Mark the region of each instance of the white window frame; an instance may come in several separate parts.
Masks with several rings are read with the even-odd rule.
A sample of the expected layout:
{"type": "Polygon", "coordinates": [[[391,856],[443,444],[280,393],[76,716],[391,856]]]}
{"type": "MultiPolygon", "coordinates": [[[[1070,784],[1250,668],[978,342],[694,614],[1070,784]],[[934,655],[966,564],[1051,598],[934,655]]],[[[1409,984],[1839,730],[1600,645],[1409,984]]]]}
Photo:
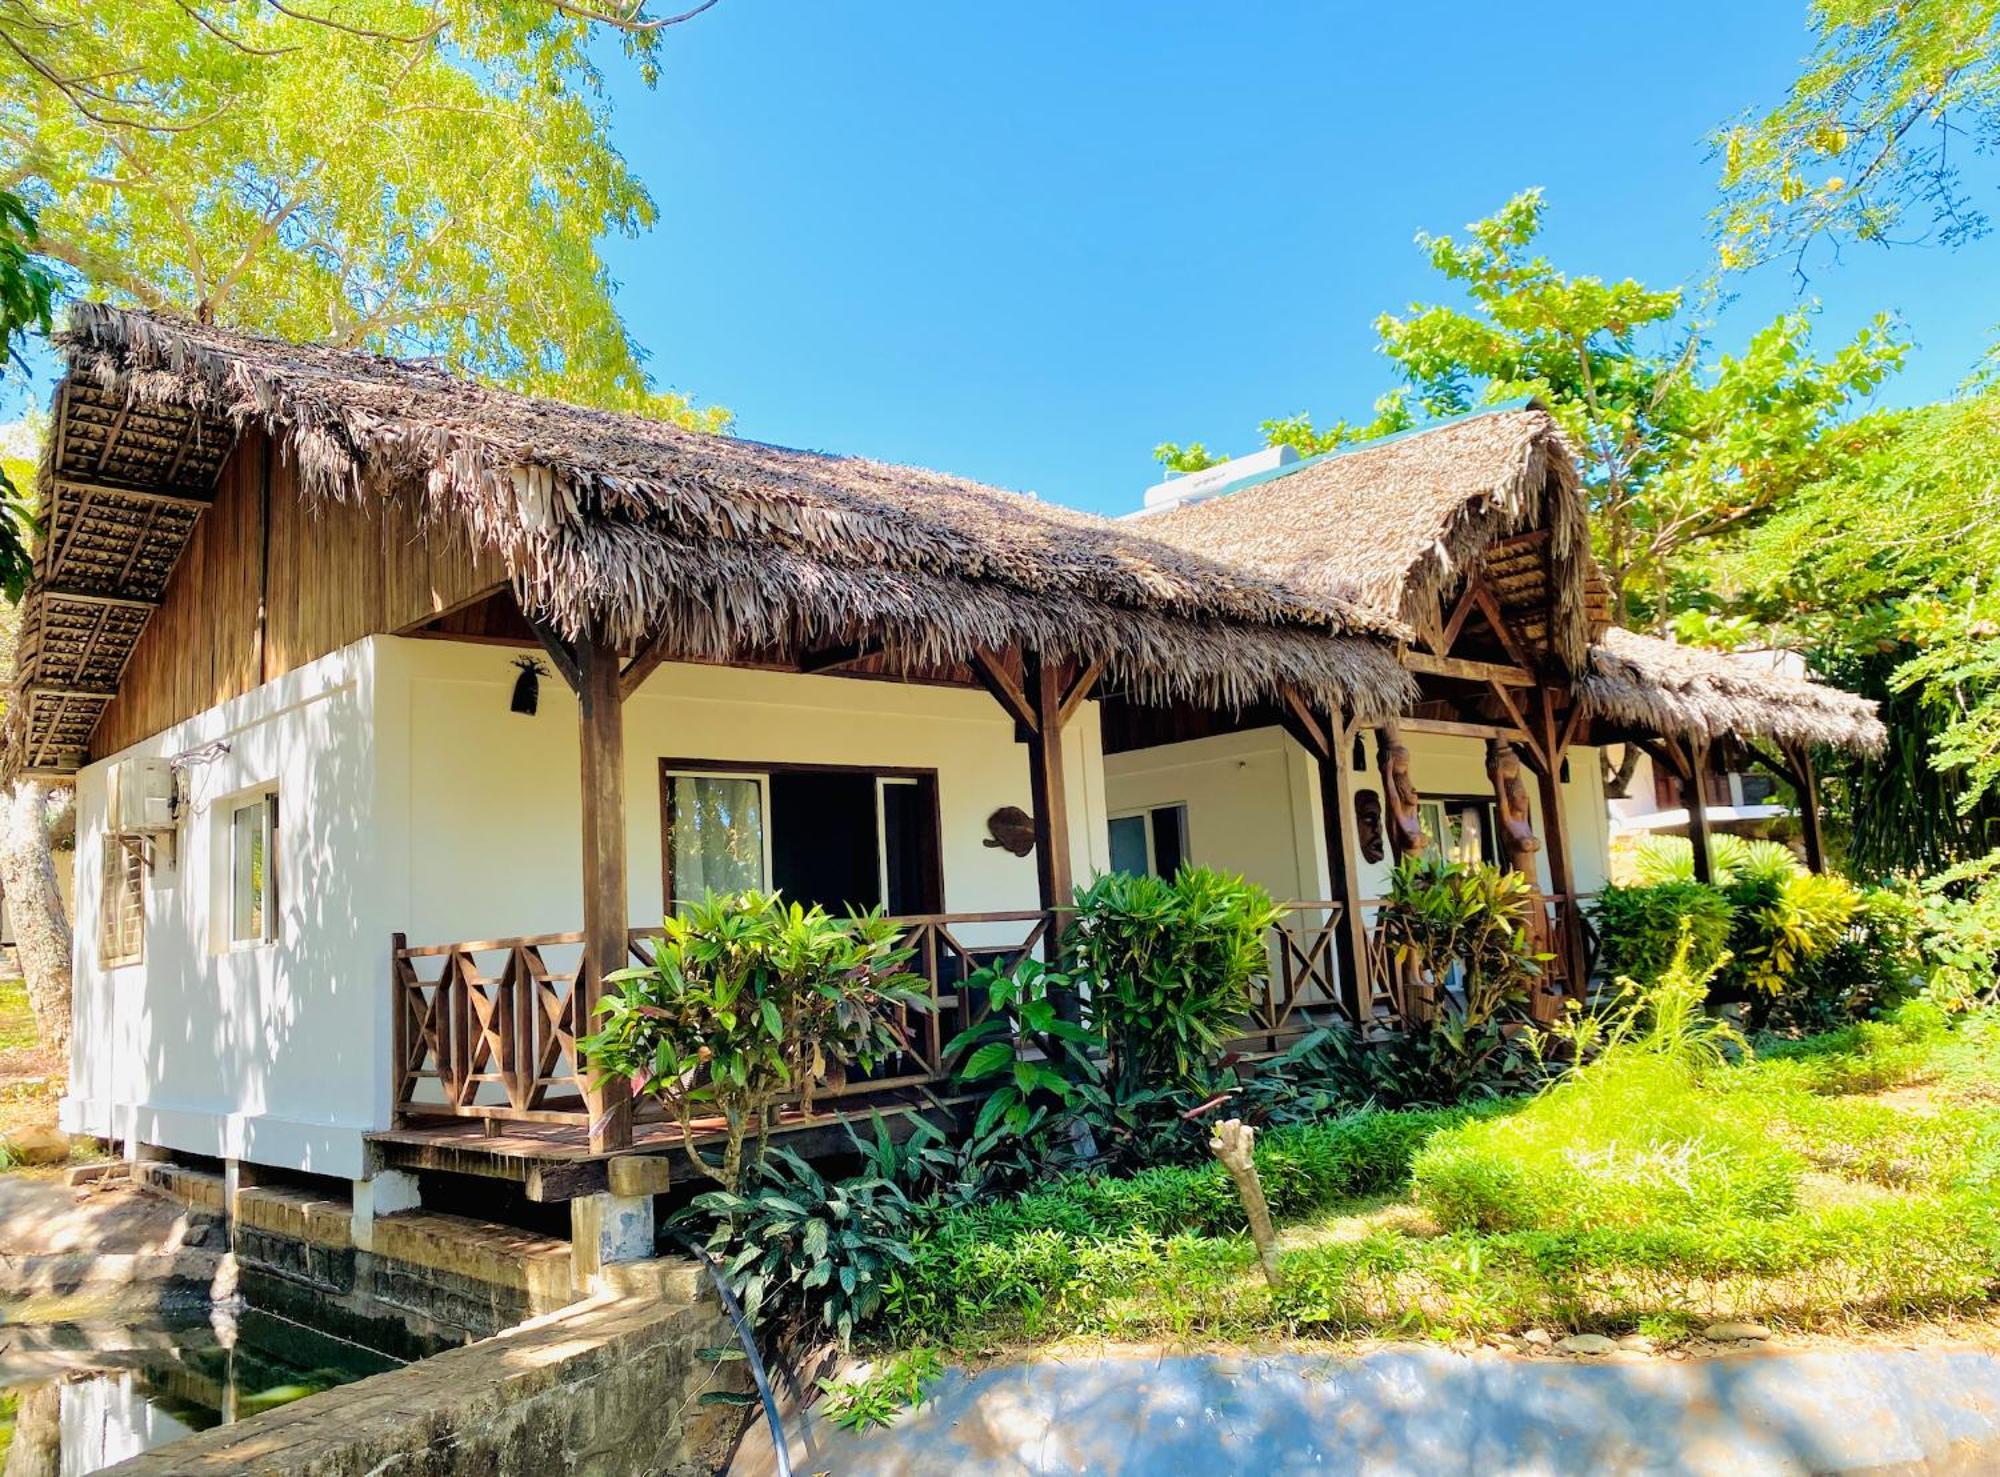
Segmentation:
{"type": "Polygon", "coordinates": [[[1144,827],[1148,876],[1159,876],[1155,813],[1164,810],[1179,810],[1181,818],[1181,861],[1184,866],[1193,865],[1192,825],[1189,804],[1183,800],[1170,800],[1155,804],[1133,807],[1112,812],[1107,815],[1107,851],[1110,822],[1139,819],[1144,827]]]}
{"type": "MultiPolygon", "coordinates": [[[[684,779],[703,779],[752,782],[757,786],[761,821],[759,844],[759,869],[758,890],[768,892],[771,886],[773,817],[771,806],[770,775],[768,771],[737,769],[697,768],[683,769],[675,768],[662,771],[668,783],[684,779]]],[[[672,813],[670,807],[662,817],[663,824],[669,828],[668,844],[671,848],[672,813]]],[[[666,901],[670,910],[693,900],[670,896],[666,901]]],[[[679,878],[675,873],[671,878],[673,890],[679,891],[679,878]]],[[[880,825],[880,813],[878,804],[878,829],[880,825]]]]}
{"type": "Polygon", "coordinates": [[[103,831],[99,876],[97,944],[100,966],[109,969],[144,964],[147,931],[145,869],[135,843],[107,828],[103,831]],[[128,869],[133,869],[138,924],[133,948],[129,952],[113,953],[108,946],[107,930],[111,905],[111,884],[114,859],[119,873],[118,885],[122,887],[128,869]]]}
{"type": "Polygon", "coordinates": [[[268,786],[229,797],[221,806],[222,856],[222,878],[220,890],[220,931],[226,952],[250,952],[266,948],[278,942],[281,934],[282,871],[278,854],[281,825],[277,787],[268,786]],[[241,937],[236,936],[238,859],[236,853],[238,838],[236,819],[240,812],[253,808],[260,808],[265,862],[263,887],[261,936],[241,937]]]}

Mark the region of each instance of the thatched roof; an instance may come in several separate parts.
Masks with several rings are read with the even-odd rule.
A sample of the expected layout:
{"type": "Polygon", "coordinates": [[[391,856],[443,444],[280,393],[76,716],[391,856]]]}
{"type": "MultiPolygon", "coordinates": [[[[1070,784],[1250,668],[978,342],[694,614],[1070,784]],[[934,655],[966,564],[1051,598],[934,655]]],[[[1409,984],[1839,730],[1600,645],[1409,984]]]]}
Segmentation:
{"type": "Polygon", "coordinates": [[[1587,591],[1590,561],[1586,514],[1573,457],[1552,418],[1537,405],[1520,403],[1293,463],[1211,499],[1136,520],[1136,525],[1185,549],[1201,550],[1323,599],[1354,599],[1420,629],[1433,625],[1444,598],[1496,542],[1533,530],[1546,529],[1550,583],[1555,597],[1547,640],[1571,672],[1582,669],[1590,632],[1587,591]]]}
{"type": "Polygon", "coordinates": [[[1357,600],[1423,631],[1436,629],[1443,601],[1470,572],[1481,568],[1509,616],[1563,661],[1590,711],[1612,720],[1679,737],[1760,736],[1862,749],[1880,747],[1884,734],[1872,703],[1818,683],[1761,672],[1721,656],[1609,627],[1601,580],[1589,551],[1587,511],[1573,456],[1551,416],[1534,402],[1523,402],[1291,464],[1208,500],[1134,521],[1180,547],[1205,550],[1319,598],[1357,600]]]}
{"type": "MultiPolygon", "coordinates": [[[[84,302],[56,339],[68,363],[44,477],[45,504],[63,482],[94,489],[67,509],[81,523],[49,529],[27,615],[32,624],[54,614],[57,585],[104,598],[125,596],[130,545],[159,545],[136,561],[155,600],[227,446],[248,426],[269,431],[309,499],[351,500],[415,493],[426,516],[501,556],[525,610],[571,638],[594,626],[624,645],[666,628],[676,656],[720,660],[749,651],[800,651],[870,635],[913,669],[962,661],[974,648],[1019,645],[1050,657],[1105,661],[1109,679],[1138,697],[1241,706],[1295,684],[1326,704],[1366,712],[1393,711],[1411,692],[1387,642],[1401,627],[1382,613],[1323,591],[1300,591],[1125,525],[938,473],[703,434],[644,418],[600,412],[475,385],[428,365],[235,333],[172,318],[84,302]],[[77,549],[103,554],[95,564],[56,567],[77,549]]],[[[25,685],[79,691],[116,673],[143,623],[135,604],[89,638],[91,672],[40,670],[34,648],[24,652],[25,685]]],[[[67,699],[67,727],[87,733],[95,711],[67,699]]]]}
{"type": "Polygon", "coordinates": [[[1613,627],[1591,648],[1589,670],[1578,684],[1579,697],[1591,714],[1656,732],[1711,740],[1726,735],[1757,737],[1870,752],[1881,749],[1887,736],[1872,701],[1815,682],[1757,669],[1724,654],[1681,645],[1613,627]]]}

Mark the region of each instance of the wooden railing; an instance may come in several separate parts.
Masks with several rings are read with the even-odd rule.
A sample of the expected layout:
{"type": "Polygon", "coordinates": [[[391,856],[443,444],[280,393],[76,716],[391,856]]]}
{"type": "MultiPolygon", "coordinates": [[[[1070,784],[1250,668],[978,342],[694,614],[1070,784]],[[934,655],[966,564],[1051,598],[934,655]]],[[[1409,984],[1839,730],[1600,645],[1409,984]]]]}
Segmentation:
{"type": "MultiPolygon", "coordinates": [[[[395,935],[391,954],[396,1118],[467,1117],[503,1121],[579,1124],[588,1121],[575,1042],[589,1027],[577,1019],[576,982],[588,964],[581,932],[418,946],[395,935]]],[[[1025,957],[1046,957],[1061,915],[1032,911],[922,915],[898,920],[914,956],[906,968],[921,979],[934,1008],[929,1013],[897,1010],[906,1050],[815,1095],[834,1106],[871,1094],[948,1090],[952,1076],[942,1048],[952,1037],[984,1017],[988,1005],[971,980],[984,966],[1010,967],[1025,957]]],[[[1235,1049],[1254,1055],[1273,1054],[1316,1026],[1352,1018],[1343,986],[1344,910],[1337,900],[1288,903],[1268,938],[1269,961],[1235,1049]]],[[[1594,977],[1597,943],[1583,898],[1544,898],[1545,949],[1554,955],[1530,1005],[1539,1020],[1555,1019],[1575,981],[1594,977]]],[[[1377,922],[1381,899],[1363,901],[1362,1003],[1368,1030],[1394,1030],[1400,1005],[1377,922]]],[[[651,963],[658,928],[631,931],[631,960],[651,963]]]]}

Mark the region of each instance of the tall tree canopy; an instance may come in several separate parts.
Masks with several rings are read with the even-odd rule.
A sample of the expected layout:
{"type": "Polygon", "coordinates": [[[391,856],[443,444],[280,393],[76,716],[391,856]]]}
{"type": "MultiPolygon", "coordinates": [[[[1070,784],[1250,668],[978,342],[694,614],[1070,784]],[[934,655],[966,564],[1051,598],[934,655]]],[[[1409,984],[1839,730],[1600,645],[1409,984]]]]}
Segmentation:
{"type": "Polygon", "coordinates": [[[609,233],[634,234],[654,222],[656,206],[608,140],[606,103],[592,40],[616,33],[650,81],[662,29],[694,14],[649,16],[643,0],[604,0],[596,6],[559,0],[119,0],[21,0],[0,4],[0,183],[40,207],[41,251],[68,270],[80,290],[296,338],[442,358],[470,374],[525,389],[720,429],[728,416],[655,388],[612,302],[612,283],[595,243],[609,233]]]}
{"type": "Polygon", "coordinates": [[[1784,99],[1766,112],[1748,114],[1717,134],[1724,194],[1716,215],[1725,266],[1745,266],[1788,253],[1798,262],[1816,241],[1893,242],[1926,238],[1950,246],[1986,232],[1991,222],[1968,188],[1964,169],[1979,168],[2000,126],[2000,0],[1812,0],[1807,16],[1815,47],[1784,99]]]}
{"type": "MultiPolygon", "coordinates": [[[[1530,189],[1457,237],[1419,234],[1418,245],[1460,299],[1381,316],[1374,327],[1402,382],[1364,423],[1339,422],[1323,432],[1305,414],[1263,423],[1264,438],[1310,453],[1490,404],[1534,395],[1549,407],[1578,453],[1592,506],[1597,548],[1622,619],[1661,624],[1676,606],[1674,583],[1684,550],[1761,520],[1797,488],[1827,473],[1844,451],[1840,423],[1853,404],[1899,365],[1907,348],[1886,319],[1878,319],[1827,358],[1814,354],[1807,312],[1788,312],[1756,332],[1738,354],[1716,354],[1707,323],[1681,291],[1564,272],[1534,249],[1544,221],[1541,193],[1530,189]]],[[[1206,451],[1167,443],[1155,454],[1183,471],[1206,460],[1206,451]]]]}
{"type": "Polygon", "coordinates": [[[1863,870],[1940,866],[2000,845],[2000,490],[2000,393],[1989,393],[1872,418],[1855,429],[1866,434],[1866,448],[1827,477],[1801,488],[1782,511],[1711,559],[1706,577],[1734,609],[1803,651],[1832,680],[1882,700],[1892,742],[1884,757],[1844,765],[1853,818],[1851,857],[1863,870]]]}

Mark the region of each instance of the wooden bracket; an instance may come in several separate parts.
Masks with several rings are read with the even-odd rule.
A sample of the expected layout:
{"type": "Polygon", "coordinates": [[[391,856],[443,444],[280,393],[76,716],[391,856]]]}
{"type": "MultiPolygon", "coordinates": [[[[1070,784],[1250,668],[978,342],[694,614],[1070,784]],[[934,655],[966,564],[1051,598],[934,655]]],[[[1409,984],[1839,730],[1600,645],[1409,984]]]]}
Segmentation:
{"type": "Polygon", "coordinates": [[[619,681],[621,699],[630,697],[667,658],[668,630],[664,627],[649,639],[621,670],[619,681]]]}
{"type": "Polygon", "coordinates": [[[1552,769],[1554,763],[1543,738],[1538,736],[1506,686],[1496,681],[1489,685],[1514,723],[1522,732],[1530,761],[1540,772],[1552,769]]]}
{"type": "Polygon", "coordinates": [[[1535,666],[1513,630],[1512,624],[1501,609],[1490,589],[1481,581],[1475,581],[1470,585],[1469,592],[1510,658],[1519,668],[1532,671],[1535,666]]]}
{"type": "Polygon", "coordinates": [[[528,622],[573,693],[580,692],[582,681],[580,661],[575,646],[543,621],[533,616],[526,616],[528,622]]]}
{"type": "Polygon", "coordinates": [[[1058,718],[1060,726],[1065,726],[1094,690],[1105,668],[1105,661],[1100,658],[1083,665],[1077,672],[1073,681],[1058,703],[1058,718]]]}
{"type": "Polygon", "coordinates": [[[974,648],[970,663],[974,675],[1014,721],[1023,737],[1039,733],[1040,725],[1036,706],[1010,670],[1001,656],[985,648],[974,648]]]}
{"type": "Polygon", "coordinates": [[[1337,732],[1330,733],[1320,717],[1294,686],[1287,684],[1281,691],[1280,717],[1282,726],[1318,762],[1330,762],[1341,737],[1337,732]]]}

